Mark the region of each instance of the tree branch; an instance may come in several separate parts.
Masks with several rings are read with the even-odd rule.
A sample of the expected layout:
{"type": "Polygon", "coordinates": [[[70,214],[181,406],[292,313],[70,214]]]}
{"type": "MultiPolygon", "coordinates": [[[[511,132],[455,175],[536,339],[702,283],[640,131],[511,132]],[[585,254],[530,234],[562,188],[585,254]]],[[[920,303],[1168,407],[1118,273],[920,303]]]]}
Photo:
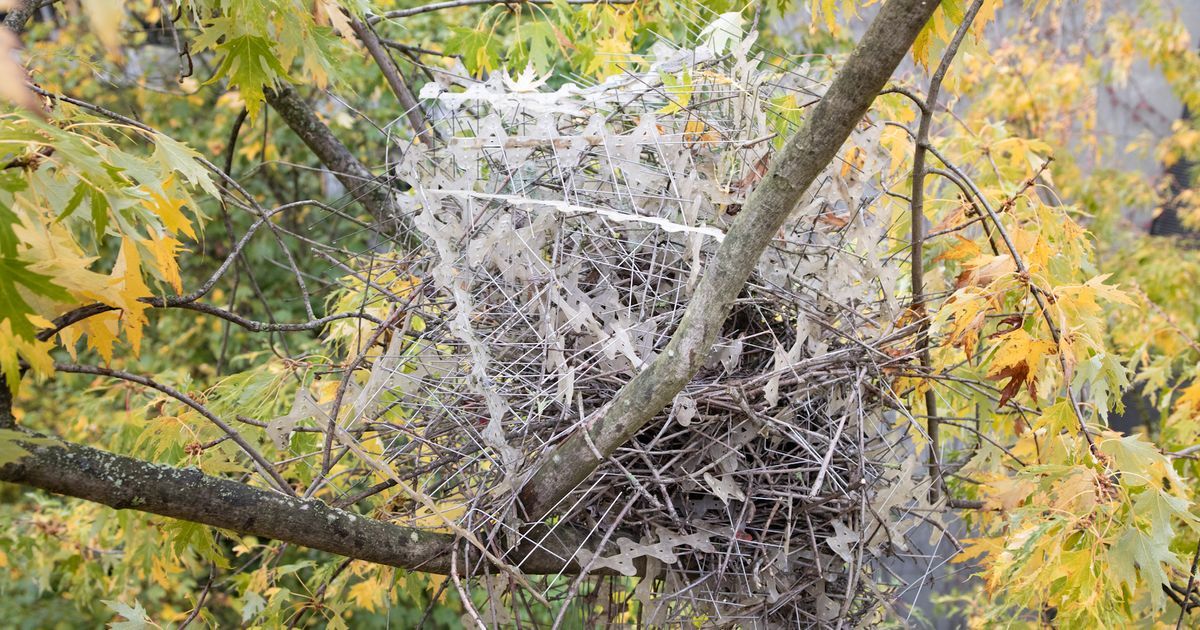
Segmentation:
{"type": "Polygon", "coordinates": [[[812,182],[827,166],[863,116],[938,5],[939,0],[889,0],[882,9],[800,131],[788,141],[766,175],[752,193],[705,272],[679,326],[664,351],[619,391],[599,417],[589,421],[571,436],[536,462],[518,497],[528,519],[542,519],[610,455],[671,402],[703,364],[736,297],[756,265],[759,257],[812,182]]]}
{"type": "Polygon", "coordinates": [[[272,107],[321,162],[342,184],[353,198],[357,201],[378,221],[385,222],[394,220],[395,212],[392,189],[386,181],[382,181],[370,172],[331,131],[316,115],[309,105],[292,87],[284,85],[264,91],[266,100],[272,107]]]}
{"type": "MultiPolygon", "coordinates": [[[[398,19],[426,13],[455,8],[470,6],[503,4],[509,6],[525,4],[534,4],[545,5],[554,4],[555,0],[446,0],[448,1],[434,3],[412,8],[390,11],[381,15],[368,17],[367,23],[372,25],[386,19],[398,19]]],[[[636,0],[564,0],[567,5],[615,4],[633,4],[636,0]]]]}
{"type": "MultiPolygon", "coordinates": [[[[933,116],[936,109],[941,86],[948,69],[982,5],[983,0],[974,0],[947,47],[931,79],[921,115],[914,147],[911,193],[911,247],[912,311],[918,319],[917,344],[920,365],[926,374],[932,373],[929,345],[929,318],[926,312],[924,289],[924,272],[923,247],[925,239],[924,182],[927,173],[926,156],[933,116]]],[[[932,388],[927,388],[923,395],[927,419],[927,432],[930,443],[928,458],[928,467],[931,480],[930,498],[935,501],[945,482],[941,474],[939,424],[936,394],[932,388]]]]}
{"type": "Polygon", "coordinates": [[[369,25],[355,18],[351,23],[352,28],[380,69],[386,81],[402,107],[415,135],[427,144],[432,144],[438,137],[437,131],[429,125],[418,103],[412,93],[399,68],[382,44],[379,38],[369,25]]]}
{"type": "Polygon", "coordinates": [[[26,24],[33,14],[42,5],[36,0],[22,0],[9,9],[3,21],[3,26],[18,36],[24,32],[26,24]]]}
{"type": "MultiPolygon", "coordinates": [[[[207,475],[194,468],[180,468],[154,464],[66,442],[50,446],[21,443],[32,454],[0,468],[0,479],[121,509],[133,509],[251,535],[278,540],[360,560],[422,572],[450,574],[450,551],[456,536],[396,525],[331,507],[316,499],[301,499],[207,475]]],[[[576,573],[581,569],[573,558],[576,551],[584,546],[587,537],[575,530],[560,527],[552,531],[544,527],[527,532],[521,545],[507,553],[513,564],[528,574],[576,573]]],[[[0,400],[0,426],[12,420],[4,399],[0,400]]],[[[477,564],[458,557],[459,572],[477,564]]],[[[26,431],[32,440],[44,436],[26,431]]],[[[5,397],[8,389],[0,387],[0,397],[5,397]]]]}

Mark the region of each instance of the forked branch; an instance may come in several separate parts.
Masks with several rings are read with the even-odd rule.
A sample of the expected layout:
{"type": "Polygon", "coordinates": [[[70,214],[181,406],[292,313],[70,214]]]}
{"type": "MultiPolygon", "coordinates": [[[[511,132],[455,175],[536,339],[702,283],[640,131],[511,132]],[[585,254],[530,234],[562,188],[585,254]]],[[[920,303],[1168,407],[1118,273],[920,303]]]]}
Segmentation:
{"type": "Polygon", "coordinates": [[[536,521],[551,512],[566,495],[588,477],[603,461],[669,404],[705,362],[737,295],[749,277],[765,249],[813,181],[833,159],[896,68],[938,5],[938,0],[891,0],[885,4],[801,130],[789,140],[761,182],[757,185],[702,277],[679,325],[665,349],[644,370],[626,384],[599,416],[588,420],[572,436],[537,460],[519,496],[526,517],[536,521]]]}

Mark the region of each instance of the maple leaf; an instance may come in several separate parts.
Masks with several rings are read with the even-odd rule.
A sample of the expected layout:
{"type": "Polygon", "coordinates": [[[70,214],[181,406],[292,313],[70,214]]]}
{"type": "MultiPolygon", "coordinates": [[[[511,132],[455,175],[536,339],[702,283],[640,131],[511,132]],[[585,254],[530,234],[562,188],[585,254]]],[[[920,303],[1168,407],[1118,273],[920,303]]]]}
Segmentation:
{"type": "Polygon", "coordinates": [[[264,37],[252,35],[234,36],[217,45],[216,49],[224,55],[212,78],[206,84],[210,84],[224,77],[228,77],[231,88],[235,87],[240,91],[250,116],[256,116],[265,98],[264,88],[277,80],[289,80],[286,69],[274,53],[272,43],[264,37]]]}
{"type": "Polygon", "coordinates": [[[499,53],[493,40],[491,30],[467,28],[451,26],[450,30],[454,34],[446,41],[445,48],[450,51],[455,51],[462,55],[463,63],[471,73],[476,74],[492,70],[499,65],[499,53]]]}
{"type": "Polygon", "coordinates": [[[1001,390],[998,407],[1002,407],[1020,391],[1022,385],[1027,385],[1031,396],[1036,399],[1036,376],[1031,373],[1028,364],[1023,362],[1007,366],[997,372],[989,375],[990,379],[995,380],[1010,379],[1001,390]]]}
{"type": "Polygon", "coordinates": [[[932,262],[938,262],[942,260],[954,260],[973,259],[980,256],[981,250],[978,244],[971,240],[956,233],[955,236],[960,242],[956,245],[946,250],[934,258],[932,262]]]}
{"type": "Polygon", "coordinates": [[[220,193],[208,172],[197,160],[201,157],[199,153],[182,143],[162,133],[152,136],[155,143],[155,150],[152,157],[161,164],[164,169],[174,171],[181,175],[193,186],[199,186],[208,194],[214,197],[220,197],[220,193]]]}
{"type": "Polygon", "coordinates": [[[382,600],[386,590],[382,584],[377,579],[371,578],[356,583],[349,589],[349,597],[357,606],[373,612],[382,600]]]}
{"type": "Polygon", "coordinates": [[[23,338],[14,334],[11,319],[0,319],[0,369],[11,393],[16,393],[21,376],[19,359],[24,358],[31,366],[35,374],[46,375],[53,372],[53,361],[49,353],[53,347],[53,343],[23,338]]]}
{"type": "Polygon", "coordinates": [[[76,347],[81,336],[87,334],[87,347],[97,352],[104,360],[106,364],[111,363],[113,358],[113,348],[120,331],[120,311],[113,310],[95,315],[73,325],[63,329],[58,334],[61,345],[66,349],[73,359],[76,359],[76,347]]]}
{"type": "Polygon", "coordinates": [[[1016,268],[1012,258],[1005,254],[992,256],[982,255],[963,264],[964,268],[956,280],[956,288],[962,288],[968,286],[974,286],[987,287],[1000,278],[1014,272],[1016,268]]]}
{"type": "Polygon", "coordinates": [[[628,39],[619,35],[614,35],[597,41],[592,58],[584,72],[602,79],[624,72],[629,55],[632,53],[631,43],[628,39]]]}
{"type": "Polygon", "coordinates": [[[344,12],[336,1],[332,0],[319,0],[318,5],[320,12],[328,21],[330,26],[344,39],[356,46],[361,46],[351,24],[351,18],[344,12]]]}
{"type": "Polygon", "coordinates": [[[531,63],[515,78],[511,77],[507,71],[502,74],[502,79],[506,87],[513,92],[535,92],[540,88],[545,85],[550,76],[539,77],[537,72],[531,63]]]}
{"type": "Polygon", "coordinates": [[[181,209],[186,203],[186,199],[182,199],[170,196],[166,191],[170,189],[173,183],[174,175],[170,175],[162,184],[163,193],[161,194],[148,187],[144,187],[141,189],[149,195],[149,199],[143,201],[144,205],[153,211],[162,221],[164,226],[173,234],[181,232],[193,239],[197,238],[188,218],[184,215],[181,209]]]}
{"type": "Polygon", "coordinates": [[[34,313],[33,309],[26,301],[18,286],[24,287],[25,291],[60,302],[71,302],[71,296],[64,288],[52,282],[50,278],[31,271],[27,263],[5,255],[0,255],[0,318],[10,322],[13,334],[28,341],[35,340],[36,331],[28,317],[34,313]]]}
{"type": "Polygon", "coordinates": [[[119,306],[124,312],[122,319],[124,331],[136,356],[139,352],[143,328],[148,321],[145,312],[150,306],[140,300],[152,295],[142,277],[140,256],[135,243],[127,237],[123,239],[120,252],[111,274],[110,285],[116,290],[119,306]]]}
{"type": "Polygon", "coordinates": [[[949,345],[962,348],[968,357],[974,356],[974,351],[978,343],[978,334],[986,322],[986,314],[990,309],[989,300],[975,289],[969,287],[955,292],[945,303],[939,312],[938,317],[954,322],[946,340],[949,345]]]}
{"type": "Polygon", "coordinates": [[[992,365],[988,376],[993,380],[1011,379],[1003,388],[999,405],[1001,407],[1018,393],[1023,384],[1027,387],[1031,397],[1036,400],[1037,369],[1043,357],[1057,351],[1057,344],[1051,341],[1035,339],[1023,329],[1016,329],[1002,336],[1000,344],[992,357],[992,365]]]}
{"type": "Polygon", "coordinates": [[[521,32],[527,40],[527,55],[529,64],[535,69],[543,71],[549,70],[554,65],[556,53],[562,50],[559,40],[558,30],[550,22],[536,22],[522,27],[521,32]]]}
{"type": "Polygon", "coordinates": [[[182,283],[177,258],[177,252],[181,246],[180,241],[168,236],[152,236],[151,238],[140,240],[139,243],[146,247],[154,256],[155,268],[162,280],[166,282],[178,293],[182,293],[182,283]]]}

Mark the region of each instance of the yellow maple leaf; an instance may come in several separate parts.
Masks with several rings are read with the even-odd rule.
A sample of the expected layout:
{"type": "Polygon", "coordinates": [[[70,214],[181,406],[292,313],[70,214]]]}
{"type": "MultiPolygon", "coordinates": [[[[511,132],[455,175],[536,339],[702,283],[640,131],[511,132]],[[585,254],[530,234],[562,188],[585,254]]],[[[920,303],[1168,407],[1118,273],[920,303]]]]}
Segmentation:
{"type": "Polygon", "coordinates": [[[632,52],[631,43],[628,38],[617,35],[598,40],[593,57],[589,63],[586,72],[602,79],[612,75],[621,73],[629,67],[634,61],[630,58],[632,52]]]}
{"type": "Polygon", "coordinates": [[[54,369],[53,360],[49,353],[53,347],[53,343],[26,339],[15,334],[8,318],[0,320],[0,369],[11,392],[15,393],[21,377],[19,359],[23,358],[31,367],[34,374],[40,377],[53,373],[54,369]]]}
{"type": "Polygon", "coordinates": [[[123,310],[122,320],[124,331],[135,355],[139,354],[143,328],[148,321],[145,314],[150,305],[139,301],[152,295],[142,276],[140,255],[137,250],[137,244],[126,236],[122,241],[121,250],[110,277],[110,285],[116,292],[117,306],[123,310]]]}
{"type": "Polygon", "coordinates": [[[1175,404],[1177,409],[1187,409],[1200,411],[1200,379],[1193,381],[1189,386],[1184,389],[1175,404]]]}
{"type": "Polygon", "coordinates": [[[1031,397],[1036,398],[1036,382],[1043,357],[1056,353],[1058,345],[1052,341],[1035,339],[1023,329],[1019,328],[1004,335],[1001,342],[994,355],[988,374],[991,379],[1010,379],[1002,390],[999,405],[1002,406],[1018,392],[1023,384],[1027,387],[1031,397]]]}
{"type": "Polygon", "coordinates": [[[87,336],[87,346],[94,350],[103,358],[106,363],[111,363],[113,356],[113,348],[119,333],[120,311],[110,311],[89,318],[81,323],[82,330],[87,336]]]}
{"type": "Polygon", "coordinates": [[[169,236],[153,237],[139,241],[154,255],[154,264],[161,277],[178,293],[182,293],[182,283],[177,258],[177,252],[182,245],[179,241],[169,236]]]}
{"type": "Polygon", "coordinates": [[[71,294],[84,300],[93,300],[112,305],[113,298],[108,290],[108,276],[91,271],[89,267],[97,258],[84,255],[64,225],[59,223],[36,227],[14,224],[13,230],[19,240],[28,247],[22,253],[22,259],[30,263],[29,269],[53,279],[54,283],[65,288],[71,294]]]}
{"type": "Polygon", "coordinates": [[[956,245],[948,249],[934,258],[932,262],[937,262],[943,260],[958,260],[969,259],[977,257],[982,253],[978,244],[962,235],[956,234],[955,236],[960,242],[956,245]]]}
{"type": "Polygon", "coordinates": [[[382,602],[385,589],[378,579],[372,578],[368,578],[353,585],[349,590],[349,596],[356,606],[374,612],[379,604],[382,602]]]}
{"type": "Polygon", "coordinates": [[[1016,268],[1013,259],[1004,253],[1000,255],[980,255],[963,263],[963,270],[956,280],[956,288],[971,286],[988,287],[998,280],[1015,272],[1016,268]]]}
{"type": "Polygon", "coordinates": [[[193,239],[197,238],[190,222],[180,209],[186,204],[186,199],[172,197],[167,191],[171,189],[174,175],[170,175],[162,184],[162,194],[148,187],[142,187],[143,191],[149,195],[149,199],[144,200],[143,204],[156,214],[163,222],[164,227],[172,234],[181,232],[193,239]]]}
{"type": "Polygon", "coordinates": [[[984,325],[986,313],[990,310],[990,301],[975,288],[967,287],[958,291],[949,298],[938,312],[938,319],[952,323],[946,341],[949,345],[962,348],[968,357],[972,357],[978,342],[978,334],[984,325]]]}

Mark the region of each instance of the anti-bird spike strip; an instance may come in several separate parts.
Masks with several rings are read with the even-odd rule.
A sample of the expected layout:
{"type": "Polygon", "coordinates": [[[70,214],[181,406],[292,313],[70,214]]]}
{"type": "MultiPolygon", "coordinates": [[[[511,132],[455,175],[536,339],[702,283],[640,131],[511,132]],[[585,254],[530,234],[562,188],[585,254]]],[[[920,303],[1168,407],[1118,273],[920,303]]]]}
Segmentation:
{"type": "MultiPolygon", "coordinates": [[[[595,86],[548,88],[526,78],[431,84],[420,95],[444,143],[406,146],[394,172],[413,188],[396,197],[410,231],[395,234],[395,251],[349,262],[364,277],[398,279],[376,295],[404,313],[365,383],[345,396],[344,430],[385,421],[395,428],[365,446],[432,502],[398,498],[391,506],[398,521],[444,528],[446,518],[475,532],[497,557],[517,547],[525,527],[514,506],[518,480],[537,456],[602,410],[618,389],[659,352],[678,323],[703,267],[782,140],[825,89],[826,69],[769,64],[732,17],[723,16],[694,49],[662,49],[649,71],[619,75],[595,86]]],[[[705,618],[713,622],[804,627],[865,616],[894,585],[878,574],[881,560],[903,549],[926,499],[919,463],[892,428],[884,369],[892,357],[884,351],[913,334],[894,327],[903,305],[890,293],[900,269],[887,261],[889,216],[876,203],[891,182],[877,126],[864,122],[851,137],[853,160],[837,160],[822,174],[759,263],[705,367],[668,410],[557,507],[561,519],[611,542],[602,558],[578,551],[579,565],[643,577],[636,590],[645,624],[705,618]]],[[[580,596],[570,577],[531,579],[546,599],[580,596]]],[[[298,417],[323,417],[312,401],[299,400],[300,410],[271,424],[285,435],[298,417]]],[[[356,496],[370,483],[334,480],[343,495],[356,496]]],[[[503,626],[506,606],[484,606],[479,613],[503,626]]],[[[633,586],[619,577],[591,577],[620,588],[633,586]]],[[[489,582],[494,597],[511,582],[489,582]]],[[[463,553],[482,563],[481,553],[467,546],[463,553]]]]}

